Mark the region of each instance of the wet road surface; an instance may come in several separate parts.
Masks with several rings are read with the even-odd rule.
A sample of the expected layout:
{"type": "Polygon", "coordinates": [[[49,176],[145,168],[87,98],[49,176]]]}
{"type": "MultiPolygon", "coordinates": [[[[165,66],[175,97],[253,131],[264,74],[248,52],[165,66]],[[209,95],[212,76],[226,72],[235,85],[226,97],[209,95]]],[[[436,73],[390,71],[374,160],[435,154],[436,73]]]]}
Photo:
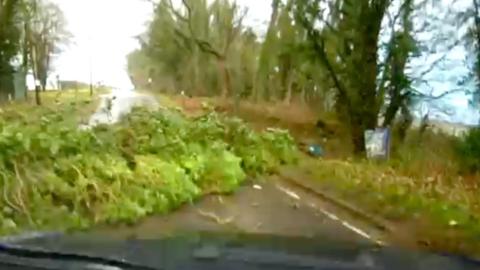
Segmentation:
{"type": "Polygon", "coordinates": [[[121,117],[129,112],[133,107],[140,106],[152,107],[154,108],[158,106],[158,104],[155,98],[149,95],[139,93],[133,90],[118,89],[114,89],[110,94],[106,94],[101,96],[101,102],[97,110],[90,118],[89,122],[87,126],[93,126],[99,124],[109,124],[114,123],[119,121],[121,117]],[[110,99],[111,104],[111,108],[109,110],[108,105],[110,99]]]}
{"type": "Polygon", "coordinates": [[[147,218],[135,226],[106,227],[97,229],[92,233],[115,238],[126,239],[156,239],[167,236],[195,232],[226,232],[275,235],[320,238],[355,244],[375,243],[383,237],[375,231],[371,231],[365,224],[357,224],[337,215],[331,214],[335,210],[317,198],[299,190],[280,180],[269,179],[268,181],[247,184],[232,195],[226,196],[213,195],[205,198],[191,205],[187,205],[168,215],[147,218]]]}

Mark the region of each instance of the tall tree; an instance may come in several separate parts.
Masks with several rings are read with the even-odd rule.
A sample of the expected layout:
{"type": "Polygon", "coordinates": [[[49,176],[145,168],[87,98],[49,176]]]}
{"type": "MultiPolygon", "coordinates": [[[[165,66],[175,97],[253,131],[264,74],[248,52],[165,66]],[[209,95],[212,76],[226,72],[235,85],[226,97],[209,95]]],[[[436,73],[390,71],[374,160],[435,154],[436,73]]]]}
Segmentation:
{"type": "Polygon", "coordinates": [[[406,67],[410,57],[417,49],[415,40],[413,36],[412,14],[413,10],[413,0],[405,0],[397,13],[391,21],[392,31],[390,40],[387,46],[386,59],[382,77],[379,83],[379,93],[381,99],[383,94],[387,100],[384,116],[383,125],[385,127],[391,126],[400,110],[405,115],[409,110],[409,105],[412,93],[410,87],[411,82],[406,73],[406,67]],[[400,24],[400,29],[396,30],[396,23],[400,24]],[[398,18],[400,22],[396,22],[398,18]]]}
{"type": "Polygon", "coordinates": [[[477,80],[475,92],[476,97],[480,96],[480,1],[476,0],[472,0],[473,4],[473,13],[472,17],[474,22],[470,29],[470,40],[472,40],[474,44],[475,52],[475,56],[476,54],[473,72],[477,80]]]}
{"type": "Polygon", "coordinates": [[[14,20],[17,18],[19,10],[20,0],[0,0],[0,100],[5,101],[9,96],[13,95],[13,74],[15,70],[12,63],[13,60],[17,55],[19,47],[20,30],[16,21],[14,20]]]}
{"type": "Polygon", "coordinates": [[[324,84],[323,71],[305,45],[306,33],[304,28],[295,23],[292,10],[295,1],[273,1],[274,10],[267,35],[263,37],[257,35],[256,29],[244,27],[242,23],[245,12],[232,1],[219,0],[211,2],[186,0],[176,6],[168,0],[163,0],[155,4],[154,18],[147,32],[139,38],[142,49],[129,55],[129,71],[133,78],[143,77],[143,85],[147,85],[146,74],[152,75],[153,85],[161,84],[163,89],[174,89],[178,92],[201,95],[241,96],[262,99],[282,99],[288,103],[296,94],[308,99],[321,92],[319,85],[324,84]]]}
{"type": "Polygon", "coordinates": [[[62,46],[68,42],[71,36],[69,32],[66,29],[66,20],[62,11],[56,4],[47,0],[33,0],[31,10],[32,14],[28,29],[29,29],[28,33],[29,39],[31,64],[34,71],[35,79],[39,81],[42,90],[46,90],[47,80],[51,67],[52,58],[62,50],[62,46]]]}
{"type": "Polygon", "coordinates": [[[268,82],[271,76],[271,72],[272,68],[275,64],[273,63],[271,55],[275,50],[274,46],[277,38],[276,34],[275,29],[277,23],[281,1],[279,0],[272,0],[272,11],[266,35],[262,47],[259,58],[258,69],[256,75],[256,79],[254,87],[254,98],[257,100],[266,98],[268,100],[270,97],[268,82]]]}
{"type": "Polygon", "coordinates": [[[379,100],[384,98],[377,94],[377,76],[379,68],[377,64],[377,58],[380,32],[387,9],[392,2],[388,0],[357,1],[347,0],[339,0],[335,1],[317,0],[312,1],[300,0],[296,2],[296,19],[306,30],[318,58],[328,71],[331,78],[334,83],[337,94],[337,103],[341,105],[339,110],[348,124],[355,152],[359,154],[365,152],[365,140],[364,133],[366,129],[372,129],[376,127],[380,109],[379,100]],[[317,28],[320,24],[323,28],[317,28]]]}
{"type": "Polygon", "coordinates": [[[295,81],[295,77],[300,75],[301,69],[298,68],[304,63],[309,63],[308,59],[305,59],[300,48],[304,41],[303,28],[296,26],[292,14],[292,9],[293,1],[289,0],[281,9],[278,20],[277,35],[279,37],[278,42],[278,63],[280,86],[279,91],[285,103],[289,104],[292,98],[295,81]]]}
{"type": "Polygon", "coordinates": [[[239,7],[235,2],[232,3],[227,0],[216,0],[207,8],[206,1],[192,0],[181,0],[186,11],[184,15],[170,4],[171,10],[177,20],[186,24],[187,32],[183,32],[181,28],[177,28],[175,32],[183,38],[190,40],[204,53],[208,54],[214,57],[218,66],[219,82],[221,86],[221,96],[225,98],[232,93],[231,78],[229,68],[227,65],[231,45],[236,41],[242,30],[242,25],[245,12],[242,12],[239,7]],[[208,26],[197,32],[196,26],[208,26]]]}
{"type": "Polygon", "coordinates": [[[155,89],[161,89],[198,95],[219,95],[224,97],[243,95],[248,81],[240,81],[237,76],[245,76],[252,70],[256,56],[256,36],[243,27],[243,19],[246,13],[234,2],[223,0],[218,0],[211,2],[204,0],[185,0],[175,5],[169,0],[162,0],[155,5],[154,17],[146,33],[139,38],[141,50],[129,56],[129,72],[136,77],[141,73],[145,79],[147,72],[155,89]],[[235,49],[244,52],[235,54],[235,49]]]}
{"type": "Polygon", "coordinates": [[[127,69],[131,80],[133,84],[136,89],[150,89],[152,81],[153,73],[153,69],[150,64],[148,57],[143,50],[137,49],[128,54],[127,59],[127,69]]]}
{"type": "MultiPolygon", "coordinates": [[[[463,38],[463,42],[467,50],[472,56],[466,64],[470,67],[470,73],[459,81],[459,85],[468,87],[473,85],[471,105],[476,108],[480,107],[480,0],[469,0],[470,4],[468,8],[458,14],[457,18],[459,28],[466,27],[465,34],[463,38]]],[[[457,4],[458,0],[453,3],[457,4]]]]}

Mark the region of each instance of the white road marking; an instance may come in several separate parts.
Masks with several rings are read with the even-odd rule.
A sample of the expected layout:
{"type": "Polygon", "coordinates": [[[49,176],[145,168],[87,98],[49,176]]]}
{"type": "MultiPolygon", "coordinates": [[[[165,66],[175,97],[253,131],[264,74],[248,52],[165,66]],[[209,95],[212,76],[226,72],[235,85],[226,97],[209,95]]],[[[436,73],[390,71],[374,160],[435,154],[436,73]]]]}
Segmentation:
{"type": "Polygon", "coordinates": [[[363,237],[371,240],[371,236],[362,230],[357,228],[354,226],[345,221],[342,220],[335,215],[325,210],[320,208],[313,204],[310,205],[315,208],[316,208],[320,211],[325,215],[331,219],[335,221],[338,221],[344,226],[363,237]]]}
{"type": "MultiPolygon", "coordinates": [[[[337,221],[341,220],[335,215],[325,210],[321,209],[318,210],[320,211],[325,215],[331,219],[337,221]]],[[[318,209],[318,207],[317,206],[313,206],[313,207],[318,209]]]]}
{"type": "MultiPolygon", "coordinates": [[[[373,241],[372,237],[369,234],[362,230],[339,218],[339,217],[332,213],[319,207],[318,205],[311,203],[310,206],[311,207],[316,209],[332,220],[336,221],[343,225],[345,227],[357,234],[371,241],[373,241]]],[[[297,200],[300,200],[300,198],[297,194],[290,190],[280,185],[276,185],[278,189],[283,192],[287,195],[297,200]]],[[[384,245],[384,243],[378,240],[374,240],[378,244],[384,245]]]]}
{"type": "Polygon", "coordinates": [[[356,233],[362,236],[367,239],[371,240],[371,236],[365,232],[358,228],[357,228],[350,224],[344,221],[340,222],[346,227],[356,233]]]}
{"type": "Polygon", "coordinates": [[[262,186],[258,185],[253,185],[253,188],[257,190],[262,190],[262,186]]]}
{"type": "Polygon", "coordinates": [[[296,200],[300,200],[300,197],[294,192],[288,189],[281,186],[277,185],[277,188],[292,198],[296,200]]]}

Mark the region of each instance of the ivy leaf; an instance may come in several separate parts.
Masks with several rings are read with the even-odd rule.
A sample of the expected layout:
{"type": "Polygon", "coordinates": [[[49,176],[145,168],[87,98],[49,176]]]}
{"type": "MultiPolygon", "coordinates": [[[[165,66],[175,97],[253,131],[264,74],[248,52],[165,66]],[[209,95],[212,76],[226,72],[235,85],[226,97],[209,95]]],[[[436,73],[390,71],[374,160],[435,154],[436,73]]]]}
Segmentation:
{"type": "Polygon", "coordinates": [[[54,156],[59,152],[60,147],[60,143],[56,140],[51,142],[53,143],[50,146],[50,154],[54,156]]]}

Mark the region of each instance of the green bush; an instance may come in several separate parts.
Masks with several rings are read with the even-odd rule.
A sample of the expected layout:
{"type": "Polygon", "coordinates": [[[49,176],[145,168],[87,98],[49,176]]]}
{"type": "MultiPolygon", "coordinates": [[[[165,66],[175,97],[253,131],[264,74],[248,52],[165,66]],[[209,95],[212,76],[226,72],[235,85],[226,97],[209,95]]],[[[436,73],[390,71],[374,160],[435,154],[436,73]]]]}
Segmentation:
{"type": "Polygon", "coordinates": [[[0,197],[0,232],[7,233],[25,229],[75,229],[86,228],[99,223],[133,223],[148,215],[165,213],[208,193],[232,193],[248,176],[272,170],[278,165],[295,162],[296,150],[293,141],[287,132],[280,130],[270,130],[263,133],[254,133],[244,122],[212,112],[194,119],[185,117],[181,112],[167,110],[151,111],[137,107],[114,126],[100,126],[86,130],[78,129],[76,124],[64,119],[65,112],[46,111],[37,122],[0,118],[0,189],[4,191],[0,197]]]}
{"type": "Polygon", "coordinates": [[[461,139],[458,144],[457,151],[459,157],[460,163],[460,167],[465,170],[471,173],[480,172],[480,128],[472,128],[466,135],[466,136],[461,139]]]}

